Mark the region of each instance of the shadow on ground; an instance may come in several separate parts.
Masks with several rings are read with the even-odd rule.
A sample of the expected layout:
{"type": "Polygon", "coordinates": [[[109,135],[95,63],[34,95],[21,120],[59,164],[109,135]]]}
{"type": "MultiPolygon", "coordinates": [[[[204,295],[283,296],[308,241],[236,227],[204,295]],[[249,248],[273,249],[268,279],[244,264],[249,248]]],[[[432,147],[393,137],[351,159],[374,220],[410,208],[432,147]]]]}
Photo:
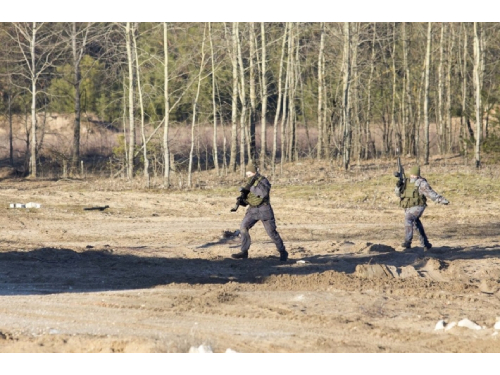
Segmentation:
{"type": "MultiPolygon", "coordinates": [[[[296,259],[284,263],[279,261],[278,257],[253,257],[243,260],[234,260],[229,258],[199,259],[150,257],[117,254],[111,249],[91,250],[80,252],[63,248],[41,248],[30,251],[16,251],[0,253],[0,295],[19,295],[107,291],[150,288],[175,283],[202,284],[222,284],[230,282],[247,283],[259,283],[267,277],[280,274],[295,275],[305,275],[329,271],[342,272],[347,274],[354,273],[357,265],[366,264],[382,264],[402,267],[413,264],[422,259],[421,254],[413,249],[407,252],[389,252],[377,254],[329,254],[302,257],[299,264],[296,259]]],[[[448,247],[434,248],[423,257],[442,260],[499,258],[500,254],[500,247],[454,248],[448,247]]]]}

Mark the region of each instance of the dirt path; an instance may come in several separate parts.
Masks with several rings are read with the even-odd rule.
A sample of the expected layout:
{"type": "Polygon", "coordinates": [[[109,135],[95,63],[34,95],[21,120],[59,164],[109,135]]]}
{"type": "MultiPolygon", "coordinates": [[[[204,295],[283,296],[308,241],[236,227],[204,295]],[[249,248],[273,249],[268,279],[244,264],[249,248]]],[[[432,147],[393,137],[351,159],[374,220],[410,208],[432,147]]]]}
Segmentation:
{"type": "MultiPolygon", "coordinates": [[[[223,188],[185,192],[114,190],[105,182],[4,180],[0,194],[3,203],[0,218],[3,230],[0,247],[0,352],[188,352],[191,347],[206,344],[216,353],[229,349],[241,352],[500,352],[500,340],[494,327],[500,308],[500,253],[498,216],[500,200],[484,202],[466,195],[462,203],[448,206],[430,205],[422,219],[434,248],[422,255],[419,247],[403,253],[399,247],[403,232],[401,211],[396,204],[391,185],[374,200],[363,196],[363,179],[353,181],[352,189],[326,198],[327,190],[318,188],[317,193],[301,194],[283,180],[274,184],[272,200],[279,230],[290,253],[290,262],[282,263],[260,223],[251,232],[253,242],[248,260],[231,260],[230,254],[238,251],[239,238],[222,233],[237,231],[244,212],[230,213],[237,189],[223,188]],[[434,330],[438,320],[457,323],[466,317],[484,328],[477,330],[456,326],[447,330],[434,330]],[[8,209],[8,203],[39,202],[41,209],[8,209]],[[83,211],[84,207],[110,205],[105,211],[83,211]]],[[[311,189],[311,183],[304,183],[303,189],[311,189]]]]}

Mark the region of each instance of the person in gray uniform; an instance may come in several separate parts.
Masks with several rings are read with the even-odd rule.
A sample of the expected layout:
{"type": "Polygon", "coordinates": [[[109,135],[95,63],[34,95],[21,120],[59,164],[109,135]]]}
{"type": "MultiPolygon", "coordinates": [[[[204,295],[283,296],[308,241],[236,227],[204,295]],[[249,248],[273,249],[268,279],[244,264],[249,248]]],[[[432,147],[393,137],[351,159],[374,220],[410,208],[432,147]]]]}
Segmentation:
{"type": "Polygon", "coordinates": [[[241,189],[246,189],[247,195],[245,202],[248,206],[246,213],[240,226],[241,244],[241,249],[239,253],[230,255],[235,259],[247,259],[251,241],[249,230],[259,221],[261,221],[268,235],[274,243],[280,255],[280,261],[287,261],[288,257],[288,253],[279,234],[276,229],[276,224],[273,210],[270,201],[270,195],[271,185],[267,178],[259,174],[253,164],[249,164],[246,171],[247,181],[246,186],[241,189]]]}
{"type": "Polygon", "coordinates": [[[432,249],[432,245],[429,241],[420,218],[427,206],[427,198],[437,203],[448,205],[449,201],[432,189],[426,179],[420,176],[420,167],[416,165],[410,169],[410,178],[407,178],[403,181],[398,181],[395,190],[396,195],[400,198],[400,205],[405,211],[405,238],[402,247],[410,250],[413,237],[413,228],[415,227],[419,234],[421,246],[426,250],[432,249]]]}

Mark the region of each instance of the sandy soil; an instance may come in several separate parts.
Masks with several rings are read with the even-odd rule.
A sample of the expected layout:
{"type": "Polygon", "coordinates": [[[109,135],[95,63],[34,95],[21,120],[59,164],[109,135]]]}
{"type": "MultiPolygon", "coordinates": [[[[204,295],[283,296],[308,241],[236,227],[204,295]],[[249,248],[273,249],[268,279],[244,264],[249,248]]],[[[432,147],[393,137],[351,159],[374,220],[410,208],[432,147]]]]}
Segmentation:
{"type": "Polygon", "coordinates": [[[378,185],[363,197],[363,190],[371,180],[361,174],[346,176],[333,169],[320,169],[315,177],[299,181],[291,171],[273,180],[272,201],[279,231],[291,256],[288,262],[281,263],[260,222],[251,232],[253,242],[248,260],[231,260],[230,254],[238,251],[239,238],[235,235],[245,211],[231,212],[239,186],[237,177],[212,186],[186,191],[139,190],[121,180],[46,180],[4,179],[0,185],[2,232],[0,246],[0,352],[186,352],[203,344],[218,352],[341,352],[500,352],[500,340],[494,327],[500,308],[500,286],[499,199],[491,201],[458,192],[442,181],[430,184],[438,191],[447,191],[452,204],[442,207],[431,202],[422,219],[434,248],[424,254],[419,246],[405,252],[399,247],[403,234],[403,214],[393,193],[394,177],[370,179],[378,185]],[[448,327],[466,318],[482,327],[476,330],[464,327],[435,330],[436,323],[443,319],[448,327]],[[9,209],[9,203],[38,202],[41,209],[9,209]],[[109,205],[106,210],[86,210],[82,208],[109,205]],[[332,196],[328,186],[341,186],[332,196]]]}

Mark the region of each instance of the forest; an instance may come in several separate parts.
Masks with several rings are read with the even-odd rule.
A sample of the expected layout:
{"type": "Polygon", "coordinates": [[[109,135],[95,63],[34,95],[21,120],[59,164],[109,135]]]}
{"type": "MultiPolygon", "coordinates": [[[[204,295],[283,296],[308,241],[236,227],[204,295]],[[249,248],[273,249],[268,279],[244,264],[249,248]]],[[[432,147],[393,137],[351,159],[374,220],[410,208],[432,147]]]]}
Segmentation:
{"type": "Polygon", "coordinates": [[[328,160],[347,171],[360,161],[399,155],[415,158],[422,165],[429,164],[432,155],[458,154],[479,168],[487,155],[494,161],[500,149],[498,127],[500,28],[498,23],[324,22],[171,22],[156,23],[122,22],[5,22],[0,24],[0,119],[3,162],[35,179],[50,170],[69,177],[83,174],[83,164],[94,159],[94,173],[105,170],[107,174],[126,178],[143,177],[147,187],[152,175],[162,178],[165,187],[171,187],[171,172],[185,170],[188,188],[192,186],[192,173],[198,170],[212,170],[218,175],[235,172],[244,175],[247,163],[252,163],[274,175],[287,163],[307,158],[328,160]],[[88,135],[98,133],[109,141],[96,148],[88,135]],[[57,118],[60,126],[51,127],[50,122],[57,118]]]}

